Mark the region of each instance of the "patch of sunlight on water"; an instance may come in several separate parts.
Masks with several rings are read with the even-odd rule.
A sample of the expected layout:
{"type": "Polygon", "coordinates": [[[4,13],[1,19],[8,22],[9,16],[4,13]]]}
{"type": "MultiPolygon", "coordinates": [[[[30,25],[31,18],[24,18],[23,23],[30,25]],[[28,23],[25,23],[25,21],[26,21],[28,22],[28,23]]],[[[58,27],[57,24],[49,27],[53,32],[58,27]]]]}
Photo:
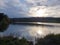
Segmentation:
{"type": "Polygon", "coordinates": [[[54,25],[59,25],[60,27],[60,23],[49,23],[39,22],[35,22],[38,24],[43,24],[54,25]]]}

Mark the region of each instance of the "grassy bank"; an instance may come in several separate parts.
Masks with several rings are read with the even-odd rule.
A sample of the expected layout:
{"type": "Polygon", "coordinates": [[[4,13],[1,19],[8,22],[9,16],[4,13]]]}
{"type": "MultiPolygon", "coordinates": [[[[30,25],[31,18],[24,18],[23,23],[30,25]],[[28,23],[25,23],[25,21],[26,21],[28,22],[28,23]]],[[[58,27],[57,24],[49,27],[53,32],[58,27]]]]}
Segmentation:
{"type": "MultiPolygon", "coordinates": [[[[0,45],[33,45],[33,43],[32,42],[25,39],[26,38],[18,39],[16,36],[15,38],[12,36],[9,36],[5,37],[0,37],[0,45]]],[[[43,38],[41,38],[37,39],[37,41],[36,45],[60,45],[60,34],[55,34],[57,35],[51,34],[48,35],[43,38]]]]}

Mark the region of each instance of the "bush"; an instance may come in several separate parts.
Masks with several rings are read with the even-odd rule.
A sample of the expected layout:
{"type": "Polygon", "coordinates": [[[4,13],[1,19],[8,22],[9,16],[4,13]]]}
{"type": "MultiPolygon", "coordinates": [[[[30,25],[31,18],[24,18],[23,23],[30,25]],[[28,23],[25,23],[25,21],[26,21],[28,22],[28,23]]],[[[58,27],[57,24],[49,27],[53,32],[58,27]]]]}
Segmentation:
{"type": "Polygon", "coordinates": [[[60,34],[55,34],[57,35],[51,34],[48,35],[43,38],[37,40],[37,44],[35,45],[60,45],[60,34]]]}
{"type": "Polygon", "coordinates": [[[10,36],[6,37],[0,38],[0,45],[30,45],[30,42],[25,39],[26,38],[19,39],[16,37],[15,39],[13,36],[10,36]]]}

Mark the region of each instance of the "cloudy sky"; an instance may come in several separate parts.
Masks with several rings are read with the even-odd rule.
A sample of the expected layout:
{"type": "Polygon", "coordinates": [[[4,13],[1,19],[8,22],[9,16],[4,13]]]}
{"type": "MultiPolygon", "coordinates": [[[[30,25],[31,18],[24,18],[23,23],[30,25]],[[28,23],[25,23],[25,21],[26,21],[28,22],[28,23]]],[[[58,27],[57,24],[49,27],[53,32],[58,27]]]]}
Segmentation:
{"type": "Polygon", "coordinates": [[[47,17],[60,17],[60,0],[0,0],[0,13],[4,13],[8,15],[8,16],[12,18],[13,17],[44,17],[42,16],[47,17]]]}

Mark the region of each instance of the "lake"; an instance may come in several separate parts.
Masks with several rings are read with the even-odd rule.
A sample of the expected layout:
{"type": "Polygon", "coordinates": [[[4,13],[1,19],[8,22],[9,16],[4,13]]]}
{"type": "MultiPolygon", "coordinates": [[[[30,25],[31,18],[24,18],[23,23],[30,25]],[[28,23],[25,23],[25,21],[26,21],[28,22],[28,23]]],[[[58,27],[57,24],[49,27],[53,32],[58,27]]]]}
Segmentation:
{"type": "Polygon", "coordinates": [[[10,24],[6,31],[2,32],[0,32],[0,35],[3,36],[7,36],[11,35],[19,37],[19,38],[24,37],[29,40],[32,40],[34,37],[39,38],[43,37],[51,33],[58,34],[60,33],[60,24],[58,23],[43,23],[37,22],[38,25],[30,25],[18,24],[10,24]],[[39,26],[39,24],[40,24],[40,25],[39,26]]]}

